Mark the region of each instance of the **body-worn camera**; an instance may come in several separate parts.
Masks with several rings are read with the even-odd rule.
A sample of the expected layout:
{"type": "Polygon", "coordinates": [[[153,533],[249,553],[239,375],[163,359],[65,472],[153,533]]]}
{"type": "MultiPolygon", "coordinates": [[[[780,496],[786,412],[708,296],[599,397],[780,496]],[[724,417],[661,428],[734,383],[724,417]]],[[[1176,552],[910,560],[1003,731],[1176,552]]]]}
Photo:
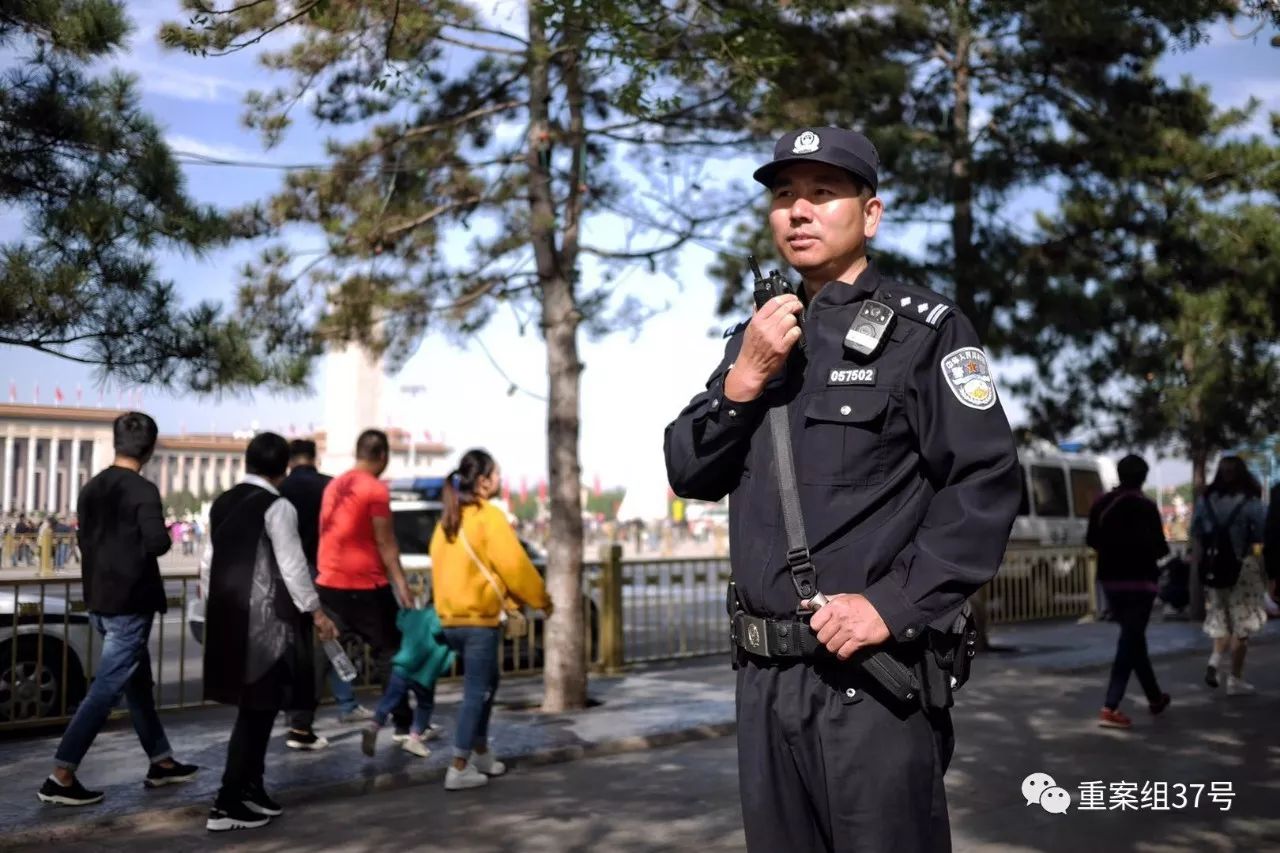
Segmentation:
{"type": "MultiPolygon", "coordinates": [[[[763,276],[754,256],[749,256],[748,262],[754,276],[754,302],[757,310],[772,298],[783,295],[796,294],[797,290],[776,270],[771,271],[767,278],[763,276]]],[[[801,332],[800,344],[803,349],[805,344],[804,329],[804,312],[795,316],[801,332]]]]}

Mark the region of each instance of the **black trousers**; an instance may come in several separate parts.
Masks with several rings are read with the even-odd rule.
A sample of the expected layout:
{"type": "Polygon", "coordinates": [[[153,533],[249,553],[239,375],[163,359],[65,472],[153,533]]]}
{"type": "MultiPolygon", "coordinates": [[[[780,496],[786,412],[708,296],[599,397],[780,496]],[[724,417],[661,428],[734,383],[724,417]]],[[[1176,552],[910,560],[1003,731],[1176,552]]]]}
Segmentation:
{"type": "Polygon", "coordinates": [[[1160,699],[1161,692],[1149,657],[1145,633],[1155,598],[1154,593],[1139,591],[1112,591],[1108,593],[1114,621],[1119,624],[1120,630],[1104,706],[1113,710],[1117,708],[1122,700],[1131,674],[1135,674],[1149,702],[1160,699]]]}
{"type": "Polygon", "coordinates": [[[951,851],[950,832],[943,777],[955,743],[948,712],[893,710],[888,699],[855,665],[829,660],[766,666],[744,654],[737,681],[739,780],[747,848],[754,853],[771,853],[785,850],[872,853],[915,853],[951,851]]]}
{"type": "MultiPolygon", "coordinates": [[[[323,608],[336,624],[342,634],[353,634],[364,640],[370,647],[377,673],[384,685],[388,684],[391,670],[391,660],[400,648],[401,634],[396,624],[399,607],[389,585],[372,590],[344,590],[318,586],[317,590],[323,608]]],[[[408,731],[413,717],[406,694],[391,713],[397,731],[408,731]]]]}
{"type": "Polygon", "coordinates": [[[263,710],[240,707],[228,745],[227,758],[217,801],[219,804],[238,799],[247,787],[263,783],[265,756],[277,710],[263,710]]]}
{"type": "Polygon", "coordinates": [[[289,709],[290,727],[299,731],[308,731],[312,730],[320,698],[323,694],[326,678],[330,664],[322,643],[315,636],[314,629],[305,631],[300,644],[299,657],[310,659],[314,690],[311,700],[303,706],[289,709]]]}

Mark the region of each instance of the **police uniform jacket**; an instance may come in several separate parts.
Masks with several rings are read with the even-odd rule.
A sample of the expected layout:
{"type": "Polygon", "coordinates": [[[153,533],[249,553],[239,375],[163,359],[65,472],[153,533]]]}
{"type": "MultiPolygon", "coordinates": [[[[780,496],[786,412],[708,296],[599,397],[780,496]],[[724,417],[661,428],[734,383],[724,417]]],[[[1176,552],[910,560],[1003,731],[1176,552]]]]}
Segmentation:
{"type": "Polygon", "coordinates": [[[949,619],[963,600],[996,574],[1022,494],[1014,441],[973,326],[932,290],[887,281],[871,264],[852,284],[833,282],[824,287],[806,308],[806,349],[793,348],[786,370],[769,382],[762,396],[745,404],[724,397],[724,380],[742,346],[745,323],[731,331],[723,358],[705,387],[666,429],[665,456],[670,485],[681,497],[715,501],[729,494],[731,562],[740,600],[750,614],[774,618],[794,618],[799,600],[786,562],[787,543],[766,411],[773,406],[788,405],[799,496],[819,589],[826,594],[864,593],[895,638],[903,642],[917,638],[928,624],[949,619]],[[865,300],[874,297],[897,313],[884,343],[872,357],[863,357],[844,345],[845,336],[865,300]]]}

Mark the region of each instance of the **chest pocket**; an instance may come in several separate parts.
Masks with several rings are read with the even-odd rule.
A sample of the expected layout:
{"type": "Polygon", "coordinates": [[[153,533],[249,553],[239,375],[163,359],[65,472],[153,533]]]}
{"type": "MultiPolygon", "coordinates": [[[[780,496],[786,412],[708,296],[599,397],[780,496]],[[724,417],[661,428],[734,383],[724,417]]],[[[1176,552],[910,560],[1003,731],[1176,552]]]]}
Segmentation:
{"type": "Polygon", "coordinates": [[[852,388],[828,388],[809,394],[803,401],[804,424],[797,449],[797,474],[801,481],[808,483],[858,486],[878,484],[884,480],[884,439],[886,415],[889,405],[889,391],[852,388]]]}

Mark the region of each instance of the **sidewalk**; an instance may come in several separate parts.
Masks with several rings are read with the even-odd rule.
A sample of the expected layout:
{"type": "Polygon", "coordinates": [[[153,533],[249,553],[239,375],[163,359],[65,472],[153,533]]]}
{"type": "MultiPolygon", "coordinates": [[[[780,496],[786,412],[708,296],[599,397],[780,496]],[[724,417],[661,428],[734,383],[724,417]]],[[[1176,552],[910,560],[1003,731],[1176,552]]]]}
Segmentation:
{"type": "MultiPolygon", "coordinates": [[[[493,748],[500,756],[526,766],[641,749],[732,733],[734,676],[725,657],[716,656],[691,662],[637,669],[618,677],[594,677],[590,684],[591,709],[552,716],[534,712],[543,692],[540,678],[510,680],[502,685],[492,728],[493,748]]],[[[218,786],[233,710],[217,707],[164,715],[178,758],[204,767],[196,782],[151,792],[141,787],[146,765],[127,720],[115,721],[99,738],[81,770],[84,783],[108,794],[104,805],[72,809],[42,805],[33,792],[50,769],[57,736],[0,741],[7,781],[0,791],[0,846],[85,837],[100,830],[187,825],[202,818],[218,786]]],[[[439,782],[449,759],[449,737],[460,700],[459,685],[443,685],[438,694],[436,719],[447,733],[428,760],[417,759],[394,747],[385,731],[376,758],[366,759],[359,751],[358,726],[337,726],[332,710],[321,711],[316,727],[333,742],[329,749],[309,754],[285,749],[279,725],[268,758],[268,786],[284,804],[293,804],[439,782]]],[[[1053,675],[1109,665],[1115,642],[1116,625],[1061,622],[993,630],[993,642],[1003,650],[979,659],[974,685],[960,701],[972,722],[998,710],[998,685],[1062,683],[1053,675]]],[[[1196,623],[1153,624],[1150,644],[1157,657],[1204,652],[1208,644],[1196,623]]],[[[1273,645],[1280,626],[1273,622],[1258,643],[1273,645]]],[[[1003,749],[1015,751],[1034,748],[1008,740],[1003,749]]],[[[1047,707],[1061,702],[1061,693],[1044,697],[1047,707]]]]}

